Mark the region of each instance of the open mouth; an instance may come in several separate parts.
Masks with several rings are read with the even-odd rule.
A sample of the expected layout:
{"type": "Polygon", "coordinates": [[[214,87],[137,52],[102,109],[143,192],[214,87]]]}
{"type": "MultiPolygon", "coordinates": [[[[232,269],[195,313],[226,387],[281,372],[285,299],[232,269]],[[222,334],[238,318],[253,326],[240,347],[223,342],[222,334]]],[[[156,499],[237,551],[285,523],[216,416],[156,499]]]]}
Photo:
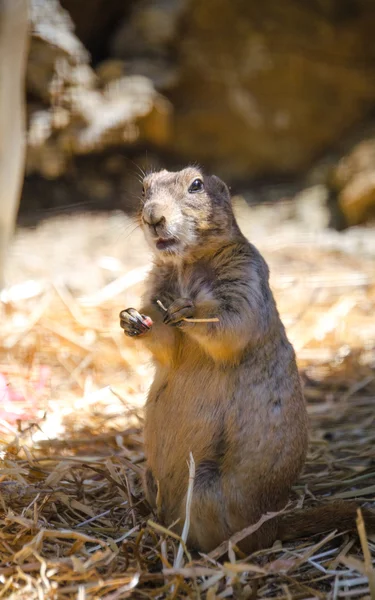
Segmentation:
{"type": "Polygon", "coordinates": [[[159,250],[167,250],[172,248],[172,247],[176,246],[177,242],[178,241],[174,238],[161,238],[161,237],[156,240],[156,248],[159,250]]]}

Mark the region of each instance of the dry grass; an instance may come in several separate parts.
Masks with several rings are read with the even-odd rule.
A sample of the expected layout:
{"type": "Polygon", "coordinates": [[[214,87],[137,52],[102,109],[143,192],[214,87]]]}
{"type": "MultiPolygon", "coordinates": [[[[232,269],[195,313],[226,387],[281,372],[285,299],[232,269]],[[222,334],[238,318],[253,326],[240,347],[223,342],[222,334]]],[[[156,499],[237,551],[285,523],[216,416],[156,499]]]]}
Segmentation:
{"type": "MultiPolygon", "coordinates": [[[[143,499],[140,480],[144,460],[142,438],[142,403],[153,372],[146,355],[123,337],[116,320],[119,310],[135,303],[143,285],[139,282],[144,270],[127,273],[127,266],[114,283],[82,301],[61,282],[22,282],[4,297],[0,341],[0,393],[3,397],[0,412],[1,463],[0,480],[0,598],[28,599],[165,598],[276,598],[280,599],[332,598],[375,598],[375,537],[366,532],[359,513],[357,535],[340,530],[274,547],[246,557],[232,543],[225,560],[220,549],[209,556],[191,556],[182,540],[156,523],[143,499]]],[[[308,239],[304,242],[288,239],[272,245],[267,239],[261,246],[274,272],[272,283],[288,332],[297,349],[311,420],[311,443],[305,470],[293,491],[291,505],[303,507],[322,504],[334,498],[358,500],[359,504],[372,506],[375,501],[375,325],[375,276],[372,259],[330,247],[314,247],[308,239]]],[[[190,480],[194,479],[194,467],[190,464],[190,480]]]]}

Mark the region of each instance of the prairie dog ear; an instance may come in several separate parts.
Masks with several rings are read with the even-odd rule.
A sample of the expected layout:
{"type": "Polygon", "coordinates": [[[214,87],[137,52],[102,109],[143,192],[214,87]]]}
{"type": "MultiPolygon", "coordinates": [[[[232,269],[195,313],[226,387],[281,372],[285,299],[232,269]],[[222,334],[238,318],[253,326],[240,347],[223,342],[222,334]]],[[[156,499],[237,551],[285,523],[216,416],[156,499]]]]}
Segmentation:
{"type": "Polygon", "coordinates": [[[220,196],[221,198],[227,200],[225,201],[230,202],[230,194],[228,186],[218,177],[215,175],[213,175],[209,177],[210,186],[209,186],[213,193],[220,196]]]}

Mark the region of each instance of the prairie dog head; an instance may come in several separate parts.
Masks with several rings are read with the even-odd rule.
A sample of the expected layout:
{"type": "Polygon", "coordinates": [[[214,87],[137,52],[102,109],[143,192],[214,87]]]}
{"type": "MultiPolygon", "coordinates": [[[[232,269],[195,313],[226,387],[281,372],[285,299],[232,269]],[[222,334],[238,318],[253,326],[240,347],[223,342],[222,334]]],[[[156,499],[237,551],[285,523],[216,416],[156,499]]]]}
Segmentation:
{"type": "Polygon", "coordinates": [[[204,175],[200,169],[189,167],[177,172],[170,172],[166,170],[149,174],[143,179],[143,189],[142,193],[144,201],[141,213],[141,224],[147,241],[157,256],[164,260],[174,260],[185,257],[229,237],[235,222],[230,200],[230,195],[227,186],[217,177],[204,175]]]}

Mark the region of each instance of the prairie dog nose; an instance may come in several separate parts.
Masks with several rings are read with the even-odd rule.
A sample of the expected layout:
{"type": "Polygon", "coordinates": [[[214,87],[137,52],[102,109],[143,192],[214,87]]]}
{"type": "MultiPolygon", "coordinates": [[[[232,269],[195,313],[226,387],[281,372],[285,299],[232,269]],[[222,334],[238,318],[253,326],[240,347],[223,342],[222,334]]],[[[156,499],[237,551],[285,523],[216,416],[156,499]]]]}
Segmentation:
{"type": "Polygon", "coordinates": [[[144,222],[150,226],[155,227],[159,225],[163,225],[166,220],[162,213],[161,207],[160,207],[155,204],[151,203],[152,204],[145,205],[143,209],[143,214],[142,212],[144,222]]]}

